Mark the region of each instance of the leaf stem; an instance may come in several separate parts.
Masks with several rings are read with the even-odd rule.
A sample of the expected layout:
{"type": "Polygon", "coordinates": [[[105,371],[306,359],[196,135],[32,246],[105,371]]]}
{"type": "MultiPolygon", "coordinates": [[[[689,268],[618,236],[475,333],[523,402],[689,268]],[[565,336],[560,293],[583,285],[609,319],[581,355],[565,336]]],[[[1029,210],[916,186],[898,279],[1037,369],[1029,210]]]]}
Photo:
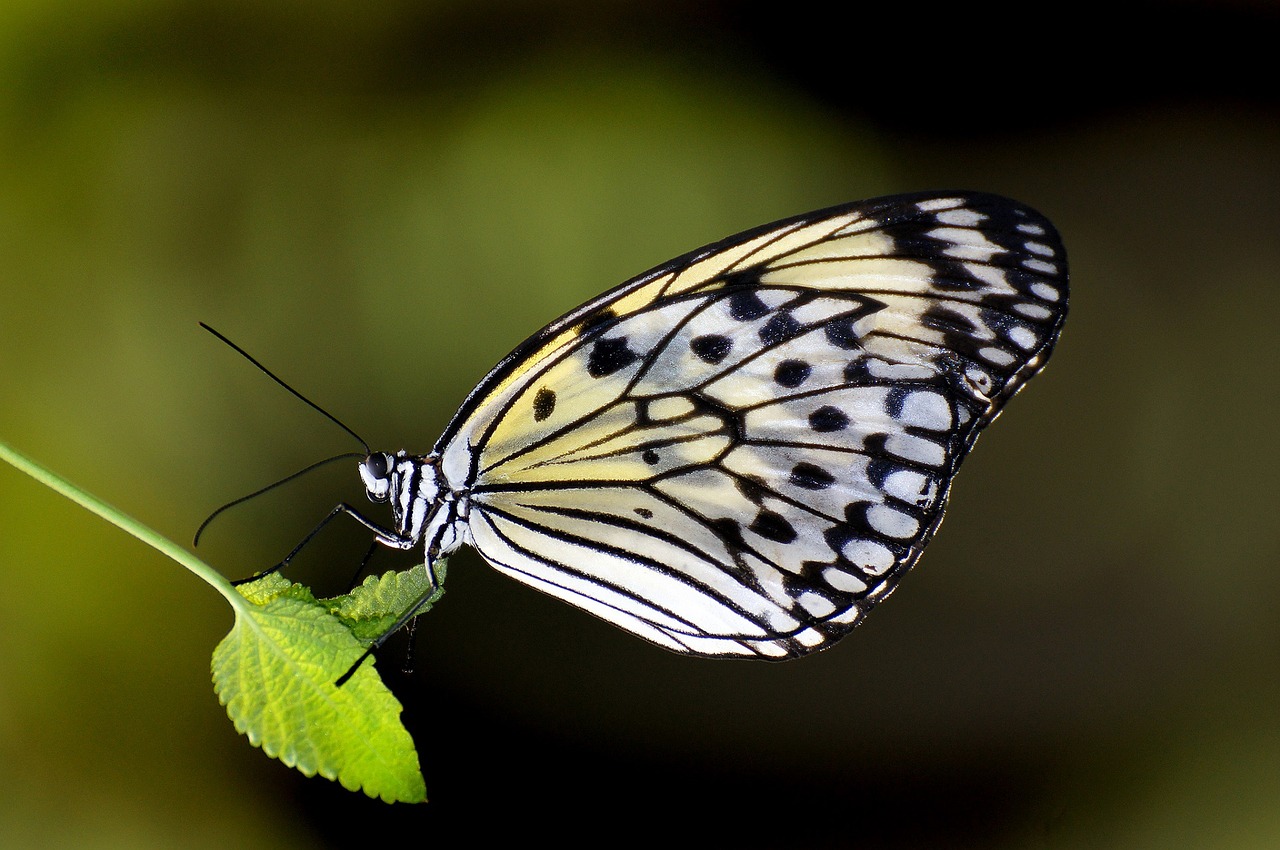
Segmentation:
{"type": "Polygon", "coordinates": [[[110,505],[74,485],[0,441],[0,458],[54,490],[177,562],[216,589],[237,609],[249,604],[221,574],[183,548],[110,505]]]}

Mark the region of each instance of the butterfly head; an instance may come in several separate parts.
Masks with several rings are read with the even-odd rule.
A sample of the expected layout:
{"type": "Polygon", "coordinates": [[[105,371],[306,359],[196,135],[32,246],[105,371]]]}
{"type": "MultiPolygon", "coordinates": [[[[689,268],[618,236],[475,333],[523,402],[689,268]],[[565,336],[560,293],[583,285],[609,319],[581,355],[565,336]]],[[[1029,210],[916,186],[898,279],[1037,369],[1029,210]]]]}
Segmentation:
{"type": "Polygon", "coordinates": [[[394,454],[383,452],[370,452],[359,465],[358,469],[370,502],[391,504],[395,533],[395,545],[403,547],[419,540],[426,526],[439,511],[440,483],[437,455],[413,456],[402,450],[394,454]]]}
{"type": "Polygon", "coordinates": [[[380,503],[387,501],[393,486],[393,478],[396,474],[395,463],[396,458],[386,452],[372,452],[366,456],[359,466],[359,472],[365,486],[367,496],[371,502],[380,503]]]}

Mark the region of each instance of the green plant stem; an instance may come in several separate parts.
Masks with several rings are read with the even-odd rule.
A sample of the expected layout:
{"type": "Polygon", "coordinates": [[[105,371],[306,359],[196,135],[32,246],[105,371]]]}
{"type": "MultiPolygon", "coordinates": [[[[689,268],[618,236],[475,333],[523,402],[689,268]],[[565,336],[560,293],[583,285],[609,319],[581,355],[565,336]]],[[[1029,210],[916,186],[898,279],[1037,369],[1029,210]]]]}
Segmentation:
{"type": "Polygon", "coordinates": [[[13,449],[4,442],[0,442],[0,458],[44,484],[177,562],[219,591],[237,609],[249,604],[222,575],[186,550],[103,501],[79,488],[13,449]]]}

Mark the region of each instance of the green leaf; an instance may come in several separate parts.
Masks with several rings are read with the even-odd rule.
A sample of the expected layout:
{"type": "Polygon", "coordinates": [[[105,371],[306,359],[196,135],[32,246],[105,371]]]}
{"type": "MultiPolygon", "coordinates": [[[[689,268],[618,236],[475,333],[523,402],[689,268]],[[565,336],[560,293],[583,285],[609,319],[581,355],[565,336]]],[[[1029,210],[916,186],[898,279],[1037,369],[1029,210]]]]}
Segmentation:
{"type": "MultiPolygon", "coordinates": [[[[0,442],[0,458],[173,559],[222,594],[235,612],[235,625],[215,650],[212,665],[215,690],[238,731],[266,753],[309,776],[318,774],[387,801],[424,802],[425,788],[412,740],[399,720],[403,708],[378,677],[372,658],[365,661],[341,688],[334,685],[381,632],[368,632],[380,622],[392,622],[432,588],[424,566],[371,579],[348,595],[318,602],[308,589],[273,573],[238,588],[188,551],[0,442]]],[[[444,592],[437,586],[423,612],[444,592]]],[[[443,579],[443,564],[436,571],[443,579]]]]}
{"type": "Polygon", "coordinates": [[[214,651],[212,668],[215,690],[238,731],[269,755],[309,776],[317,774],[388,802],[420,802],[425,800],[425,789],[412,740],[398,719],[403,708],[382,682],[368,659],[341,688],[333,684],[362,654],[366,646],[303,587],[273,575],[246,586],[245,596],[253,603],[244,613],[237,611],[235,626],[214,651]]]}
{"type": "Polygon", "coordinates": [[[388,572],[379,577],[369,576],[362,584],[347,594],[322,600],[327,609],[344,623],[358,639],[367,643],[385,634],[405,612],[414,607],[429,593],[430,595],[418,610],[416,616],[426,613],[444,593],[443,583],[446,571],[446,560],[435,563],[437,582],[433,591],[425,565],[418,565],[408,570],[388,572]]]}

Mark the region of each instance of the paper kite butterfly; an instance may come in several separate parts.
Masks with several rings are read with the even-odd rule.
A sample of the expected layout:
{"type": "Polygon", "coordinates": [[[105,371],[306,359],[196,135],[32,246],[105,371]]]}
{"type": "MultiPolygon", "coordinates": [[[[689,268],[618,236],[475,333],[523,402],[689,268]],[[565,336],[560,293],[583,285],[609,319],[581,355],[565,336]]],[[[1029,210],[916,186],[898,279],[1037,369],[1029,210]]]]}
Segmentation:
{"type": "Polygon", "coordinates": [[[386,545],[405,550],[424,543],[428,568],[467,543],[497,570],[670,650],[698,656],[786,659],[827,647],[851,630],[871,607],[891,593],[938,528],[956,470],[981,431],[1049,357],[1068,310],[1066,254],[1052,224],[1031,209],[1001,197],[962,191],[887,197],[825,209],[750,230],[672,260],[584,304],[533,335],[498,364],[469,395],[429,455],[368,453],[358,467],[370,500],[391,504],[394,526],[384,529],[343,505],[386,545]]]}

